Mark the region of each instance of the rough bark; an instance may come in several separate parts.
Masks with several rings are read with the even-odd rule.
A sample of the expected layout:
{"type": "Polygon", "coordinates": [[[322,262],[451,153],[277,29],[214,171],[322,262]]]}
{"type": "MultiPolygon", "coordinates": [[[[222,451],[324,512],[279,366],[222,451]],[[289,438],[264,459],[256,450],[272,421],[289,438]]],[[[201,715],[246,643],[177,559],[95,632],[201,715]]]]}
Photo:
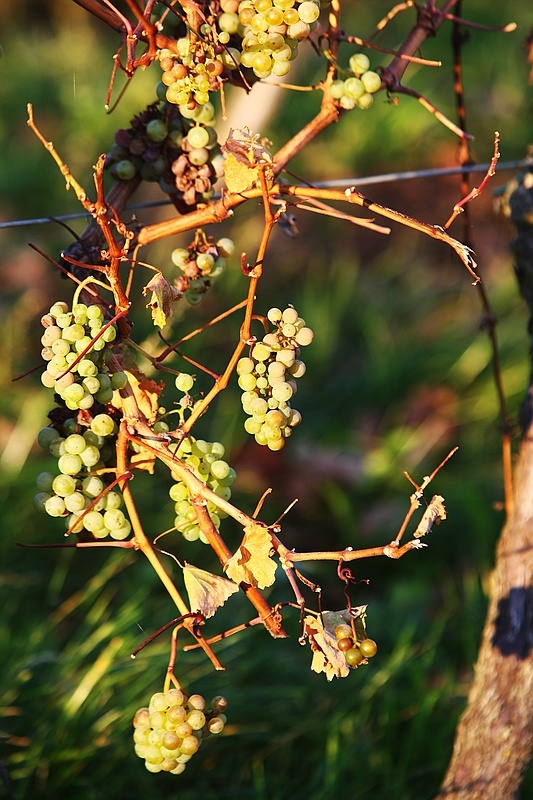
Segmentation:
{"type": "MultiPolygon", "coordinates": [[[[466,710],[457,728],[453,755],[438,796],[442,800],[511,800],[517,799],[523,775],[533,755],[533,414],[532,389],[531,384],[523,407],[522,420],[524,433],[515,475],[514,508],[504,527],[497,547],[496,562],[491,581],[491,596],[482,640],[466,710]]],[[[524,177],[509,198],[510,216],[517,228],[518,235],[513,244],[517,277],[522,294],[533,317],[533,179],[530,172],[524,177]]]]}

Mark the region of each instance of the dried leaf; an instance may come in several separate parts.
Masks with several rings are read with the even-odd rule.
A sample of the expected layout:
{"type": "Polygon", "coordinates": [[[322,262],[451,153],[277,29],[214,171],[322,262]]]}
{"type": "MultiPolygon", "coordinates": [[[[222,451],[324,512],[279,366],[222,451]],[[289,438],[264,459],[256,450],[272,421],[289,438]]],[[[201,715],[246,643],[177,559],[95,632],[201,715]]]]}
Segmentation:
{"type": "Polygon", "coordinates": [[[317,673],[324,672],[329,682],[335,677],[345,677],[349,674],[350,670],[343,653],[337,648],[337,641],[334,635],[324,627],[320,618],[307,615],[304,619],[304,630],[309,639],[313,654],[311,670],[317,673]]]}
{"type": "Polygon", "coordinates": [[[230,596],[239,590],[239,586],[232,581],[195,567],[186,563],[183,569],[185,586],[188,594],[192,612],[199,612],[206,618],[213,616],[218,608],[223,605],[230,596]]]}
{"type": "Polygon", "coordinates": [[[174,287],[166,280],[161,272],[157,272],[154,276],[142,290],[143,296],[152,291],[151,301],[146,306],[151,309],[152,318],[155,324],[160,328],[164,327],[169,317],[173,315],[173,309],[172,304],[182,297],[182,293],[174,287]]]}
{"type": "Polygon", "coordinates": [[[423,536],[430,532],[432,526],[446,519],[446,512],[444,504],[444,497],[437,495],[435,495],[426,509],[420,521],[416,530],[413,535],[418,538],[423,536]]]}
{"type": "Polygon", "coordinates": [[[243,539],[239,548],[236,552],[228,561],[225,566],[225,570],[229,578],[238,583],[244,582],[254,587],[264,589],[274,583],[277,564],[270,556],[272,549],[271,539],[266,528],[256,523],[245,527],[243,539]]]}
{"type": "Polygon", "coordinates": [[[223,167],[226,185],[229,192],[234,193],[241,193],[252,187],[255,182],[258,178],[259,173],[258,169],[248,164],[239,161],[235,155],[229,154],[225,159],[223,167]]]}
{"type": "Polygon", "coordinates": [[[269,142],[261,138],[259,134],[252,134],[249,128],[245,126],[243,129],[230,129],[228,137],[222,149],[225,153],[235,155],[236,159],[243,164],[249,166],[255,166],[259,164],[272,164],[272,157],[266,146],[269,142]]]}
{"type": "MultiPolygon", "coordinates": [[[[125,370],[131,388],[135,397],[139,409],[146,418],[149,423],[154,422],[157,416],[157,412],[159,407],[159,398],[164,387],[163,383],[158,383],[145,377],[142,373],[135,374],[129,370],[125,370]]],[[[122,409],[122,401],[119,390],[115,390],[113,394],[112,405],[118,409],[122,409]]]]}

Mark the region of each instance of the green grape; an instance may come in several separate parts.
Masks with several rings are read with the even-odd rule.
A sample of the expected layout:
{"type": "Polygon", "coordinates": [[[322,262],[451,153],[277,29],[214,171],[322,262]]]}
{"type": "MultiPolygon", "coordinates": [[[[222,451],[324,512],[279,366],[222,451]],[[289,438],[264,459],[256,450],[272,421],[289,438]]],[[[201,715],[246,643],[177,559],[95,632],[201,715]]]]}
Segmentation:
{"type": "Polygon", "coordinates": [[[344,82],[344,92],[347,97],[356,101],[364,95],[366,90],[364,85],[361,79],[355,77],[349,78],[344,82]]]}
{"type": "Polygon", "coordinates": [[[175,383],[177,389],[182,392],[187,393],[191,390],[194,384],[195,378],[191,375],[187,373],[181,373],[176,376],[175,383]]]}
{"type": "Polygon", "coordinates": [[[309,24],[315,23],[320,14],[320,9],[319,5],[311,0],[304,0],[304,2],[300,3],[298,10],[299,16],[302,21],[309,24]]]}
{"type": "Polygon", "coordinates": [[[137,167],[131,160],[127,159],[123,159],[117,163],[114,167],[114,171],[118,179],[125,181],[133,179],[137,173],[137,167]]]}
{"type": "Polygon", "coordinates": [[[103,491],[105,487],[103,481],[97,476],[92,475],[82,480],[82,491],[85,496],[92,499],[98,497],[103,491]]]}
{"type": "Polygon", "coordinates": [[[51,487],[54,493],[64,498],[65,497],[74,493],[76,489],[76,480],[70,475],[66,474],[62,474],[55,477],[51,487]]]}
{"type": "Polygon", "coordinates": [[[79,454],[83,452],[87,446],[87,443],[83,436],[77,433],[73,433],[66,438],[64,443],[66,454],[79,454]]]}
{"type": "Polygon", "coordinates": [[[61,473],[72,476],[78,474],[81,470],[83,465],[79,455],[64,454],[58,460],[58,467],[61,473]]]}
{"type": "Polygon", "coordinates": [[[115,424],[112,418],[106,414],[99,414],[92,419],[90,427],[93,432],[100,436],[109,436],[113,434],[115,429],[115,424]]]}
{"type": "Polygon", "coordinates": [[[367,71],[360,77],[366,91],[371,94],[377,92],[381,87],[382,81],[380,75],[375,72],[371,71],[367,71]]]}
{"type": "Polygon", "coordinates": [[[349,60],[349,67],[352,72],[358,77],[367,71],[370,67],[370,59],[365,54],[361,53],[356,53],[351,56],[349,60]]]}
{"type": "Polygon", "coordinates": [[[155,142],[161,142],[165,140],[168,134],[168,129],[166,125],[162,120],[158,119],[152,119],[146,126],[146,133],[149,139],[155,142]]]}
{"type": "Polygon", "coordinates": [[[33,499],[33,504],[36,511],[40,513],[47,513],[46,508],[46,502],[51,499],[51,493],[43,491],[36,494],[33,499]]]}
{"type": "Polygon", "coordinates": [[[55,495],[53,495],[44,501],[44,508],[46,512],[49,516],[56,517],[62,516],[66,513],[66,509],[64,501],[62,498],[55,495]]]}
{"type": "Polygon", "coordinates": [[[37,489],[41,492],[49,492],[52,488],[54,477],[53,473],[49,472],[41,472],[37,477],[36,481],[36,485],[37,489]]]}
{"type": "Polygon", "coordinates": [[[372,106],[374,101],[373,96],[369,93],[364,93],[357,101],[357,106],[363,110],[367,110],[372,106]]]}
{"type": "Polygon", "coordinates": [[[115,372],[111,377],[111,385],[113,389],[122,389],[126,387],[128,383],[128,378],[125,372],[115,372]]]}

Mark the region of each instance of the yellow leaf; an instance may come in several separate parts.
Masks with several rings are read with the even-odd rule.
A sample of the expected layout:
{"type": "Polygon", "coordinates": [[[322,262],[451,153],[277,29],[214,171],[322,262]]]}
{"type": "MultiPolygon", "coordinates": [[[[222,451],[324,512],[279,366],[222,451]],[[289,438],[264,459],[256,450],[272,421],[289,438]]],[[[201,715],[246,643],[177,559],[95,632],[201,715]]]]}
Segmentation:
{"type": "Polygon", "coordinates": [[[247,190],[254,184],[258,177],[258,169],[248,164],[238,160],[236,156],[231,153],[226,156],[223,167],[227,190],[233,193],[239,193],[247,190]]]}
{"type": "Polygon", "coordinates": [[[343,653],[338,649],[336,637],[326,629],[319,618],[307,615],[304,619],[304,629],[309,639],[310,644],[313,651],[311,670],[318,673],[324,672],[329,682],[335,677],[345,677],[349,674],[350,670],[343,653]]]}
{"type": "MultiPolygon", "coordinates": [[[[157,416],[157,412],[159,407],[159,397],[163,388],[163,384],[159,384],[139,373],[139,377],[129,370],[125,370],[129,384],[135,397],[139,409],[150,423],[154,422],[157,416]]],[[[122,409],[122,402],[119,391],[115,390],[113,394],[112,405],[118,409],[122,409]]]]}
{"type": "Polygon", "coordinates": [[[272,548],[271,540],[267,529],[256,523],[244,528],[244,537],[238,550],[228,561],[225,566],[225,570],[229,578],[238,583],[243,582],[261,589],[268,587],[274,583],[277,564],[270,556],[272,548]]]}
{"type": "Polygon", "coordinates": [[[183,569],[185,586],[188,594],[192,612],[199,612],[206,618],[213,616],[218,608],[223,605],[230,596],[239,590],[239,586],[230,580],[195,567],[186,563],[183,569]]]}

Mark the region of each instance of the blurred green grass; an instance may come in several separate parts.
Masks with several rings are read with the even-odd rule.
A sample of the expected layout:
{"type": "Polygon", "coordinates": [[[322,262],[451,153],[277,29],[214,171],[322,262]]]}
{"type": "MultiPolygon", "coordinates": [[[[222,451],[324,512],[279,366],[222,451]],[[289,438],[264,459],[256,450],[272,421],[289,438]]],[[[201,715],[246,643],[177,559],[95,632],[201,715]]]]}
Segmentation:
{"type": "MultiPolygon", "coordinates": [[[[69,298],[69,286],[25,246],[29,239],[54,256],[71,238],[55,225],[3,232],[0,356],[1,520],[0,759],[12,777],[12,791],[0,782],[0,798],[51,800],[71,793],[82,800],[149,797],[328,800],[347,790],[351,797],[402,800],[430,798],[439,785],[452,747],[454,726],[462,709],[481,630],[494,545],[503,520],[498,413],[479,302],[468,275],[444,246],[396,226],[387,238],[298,213],[301,236],[293,241],[275,231],[257,309],[292,302],[317,333],[295,403],[305,419],[285,452],[273,456],[245,440],[237,390],[232,384],[198,426],[201,436],[224,441],[239,476],[235,498],[251,511],[265,487],[273,486],[264,517],[273,521],[296,496],[300,501],[284,522],[284,544],[300,549],[374,546],[391,540],[409,507],[405,469],[419,482],[455,444],[461,448],[433,484],[446,500],[450,518],[431,534],[427,549],[398,562],[368,560],[358,566],[352,602],[369,604],[368,628],[381,649],[370,665],[333,684],[309,671],[310,651],[297,645],[297,619],[288,614],[291,640],[274,642],[256,627],[216,645],[227,672],[216,674],[196,651],[180,657],[178,673],[184,684],[209,696],[224,692],[229,700],[227,732],[204,746],[181,777],[148,775],[129,744],[132,713],[162,686],[169,642],[164,636],[132,661],[128,653],[174,613],[150,568],[132,555],[19,548],[16,543],[60,542],[58,524],[32,512],[35,476],[51,463],[32,444],[52,401],[34,376],[12,384],[11,379],[38,363],[40,316],[54,298],[69,298]]],[[[38,119],[82,182],[91,186],[90,166],[134,110],[151,100],[152,71],[137,77],[117,112],[106,118],[102,102],[115,41],[71,4],[54,4],[45,20],[4,14],[0,141],[0,210],[7,219],[78,210],[49,157],[25,130],[25,103],[33,100],[38,119]]],[[[454,163],[457,142],[413,101],[403,98],[398,108],[380,101],[369,114],[346,115],[291,165],[298,174],[317,179],[454,163]]],[[[468,108],[478,161],[491,157],[493,129],[501,130],[503,158],[521,158],[531,138],[527,68],[521,46],[531,21],[519,0],[506,4],[505,15],[478,0],[468,5],[471,16],[497,25],[516,19],[520,30],[510,36],[472,32],[465,52],[468,108]]],[[[508,248],[511,229],[494,215],[488,190],[471,207],[471,225],[481,273],[497,315],[503,374],[511,416],[515,420],[528,377],[526,316],[516,290],[508,248]]],[[[377,200],[431,222],[443,222],[460,195],[456,179],[375,187],[369,194],[377,200]]],[[[176,317],[176,337],[242,298],[247,286],[235,264],[204,304],[176,317]]],[[[152,534],[168,528],[172,515],[164,474],[156,482],[137,478],[134,491],[152,534]]],[[[280,104],[268,135],[276,146],[305,122],[318,102],[314,96],[299,95],[280,104]]],[[[187,354],[221,365],[236,329],[232,318],[192,343],[187,354]]],[[[241,208],[223,231],[253,258],[261,225],[255,209],[241,208]]],[[[450,71],[417,70],[412,83],[453,115],[450,71]]],[[[324,587],[324,607],[338,607],[345,602],[332,565],[311,565],[302,571],[324,587]]],[[[388,4],[359,6],[345,27],[364,37],[388,4]]],[[[250,607],[236,596],[217,615],[212,631],[230,627],[250,617],[250,607]]],[[[164,266],[179,239],[147,249],[146,260],[164,266]]],[[[423,54],[450,62],[448,36],[440,33],[423,54]]],[[[202,545],[187,545],[186,560],[208,568],[215,564],[202,545]]],[[[146,314],[136,320],[135,337],[155,341],[146,314]]],[[[271,602],[288,598],[284,586],[272,589],[271,602]]],[[[236,545],[240,533],[227,522],[228,541],[236,545]]],[[[533,789],[531,775],[522,789],[524,799],[533,789]]],[[[404,22],[394,21],[399,41],[404,22]]],[[[510,177],[496,175],[494,187],[510,177]]]]}

